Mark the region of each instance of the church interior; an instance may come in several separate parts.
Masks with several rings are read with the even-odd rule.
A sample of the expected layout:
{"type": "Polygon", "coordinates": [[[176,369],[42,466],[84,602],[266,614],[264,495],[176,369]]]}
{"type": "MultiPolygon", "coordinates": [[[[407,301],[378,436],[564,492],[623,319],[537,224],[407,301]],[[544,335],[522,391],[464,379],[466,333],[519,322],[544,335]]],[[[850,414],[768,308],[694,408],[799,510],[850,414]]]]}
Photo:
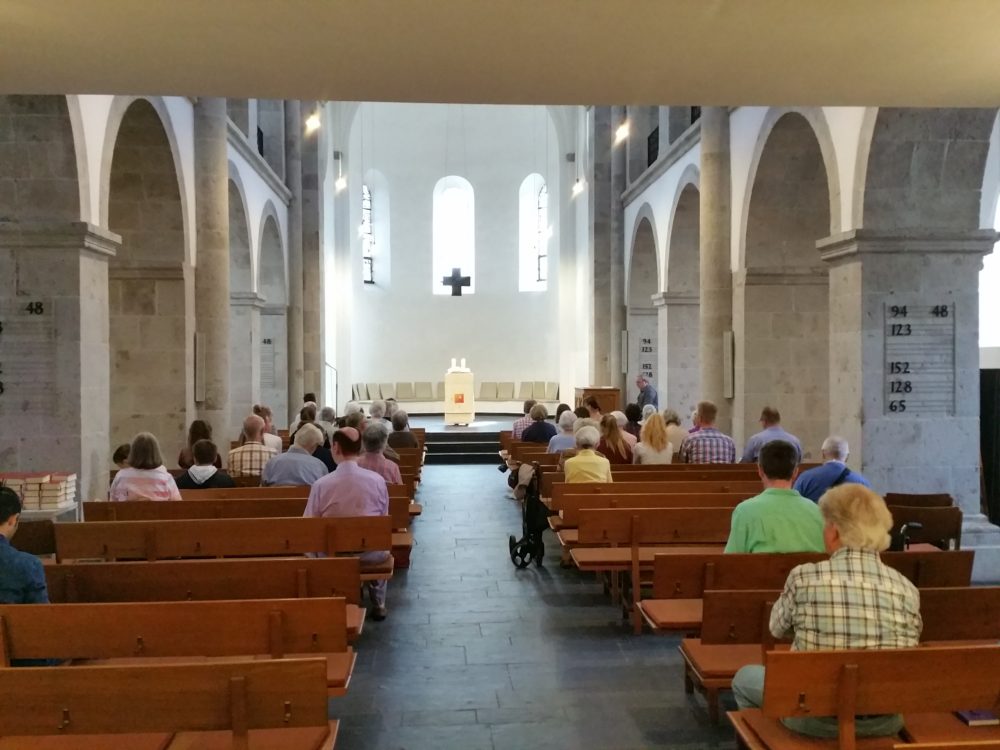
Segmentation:
{"type": "Polygon", "coordinates": [[[1000,6],[993,0],[812,4],[620,0],[600,6],[573,0],[415,3],[222,0],[200,4],[9,0],[0,6],[0,482],[19,497],[18,513],[0,511],[0,546],[40,560],[45,600],[9,595],[24,558],[0,556],[0,688],[0,749],[183,748],[747,748],[1000,748],[1000,724],[965,725],[963,709],[1000,712],[1000,182],[1000,6]],[[794,479],[832,459],[861,476],[903,540],[880,558],[920,595],[921,647],[892,661],[878,650],[796,662],[767,627],[793,566],[836,557],[836,545],[726,566],[738,506],[772,485],[762,450],[740,464],[771,409],[797,441],[794,479]],[[280,440],[275,456],[298,452],[309,423],[337,476],[356,454],[396,448],[380,517],[309,518],[319,490],[240,475],[233,453],[280,440]],[[584,428],[618,445],[608,414],[644,405],[640,445],[671,412],[685,437],[661,466],[611,462],[605,486],[574,494],[568,457],[519,438],[536,421],[585,453],[584,428]],[[237,486],[114,503],[119,458],[150,432],[163,470],[177,477],[196,463],[195,421],[237,486]],[[737,668],[766,663],[762,709],[750,709],[730,691],[737,668]],[[688,439],[717,428],[736,452],[723,466],[688,457],[688,439]],[[855,717],[902,714],[896,735],[855,741],[855,717]],[[831,737],[807,740],[778,718],[834,716],[831,737]],[[516,557],[540,507],[543,525],[516,557]],[[413,432],[413,447],[395,445],[394,432],[413,432]],[[591,395],[610,400],[594,413],[584,406],[591,395]],[[368,448],[373,422],[389,436],[368,448]],[[392,546],[387,566],[369,557],[392,546]],[[581,423],[557,418],[562,403],[581,423]]]}

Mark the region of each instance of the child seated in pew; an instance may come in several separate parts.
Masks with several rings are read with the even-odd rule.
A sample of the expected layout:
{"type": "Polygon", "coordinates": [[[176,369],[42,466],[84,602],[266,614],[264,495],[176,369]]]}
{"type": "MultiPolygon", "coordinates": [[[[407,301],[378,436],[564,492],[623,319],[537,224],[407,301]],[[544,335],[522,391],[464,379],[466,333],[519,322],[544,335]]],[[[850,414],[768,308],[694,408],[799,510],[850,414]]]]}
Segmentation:
{"type": "MultiPolygon", "coordinates": [[[[892,517],[882,497],[860,484],[844,484],[828,491],[818,502],[824,523],[823,538],[830,560],[797,566],[790,572],[783,591],[770,614],[770,631],[777,639],[794,635],[792,650],[892,649],[917,647],[922,627],[918,589],[900,573],[882,563],[879,554],[889,547],[892,517]]],[[[765,670],[761,665],[748,665],[739,670],[731,683],[737,705],[742,709],[762,706],[765,670]]],[[[826,738],[837,737],[837,717],[792,717],[781,720],[787,728],[805,735],[826,738]]],[[[858,716],[855,733],[859,736],[893,736],[903,728],[901,715],[858,716]]]]}
{"type": "Polygon", "coordinates": [[[136,435],[131,444],[129,454],[129,467],[121,470],[116,474],[109,490],[109,500],[114,501],[123,501],[140,499],[153,500],[180,500],[181,496],[173,477],[164,466],[159,445],[155,436],[147,432],[141,432],[136,435]]]}
{"type": "Polygon", "coordinates": [[[112,460],[116,467],[120,470],[128,467],[129,465],[128,461],[130,446],[127,442],[118,446],[113,453],[112,460]]]}
{"type": "Polygon", "coordinates": [[[191,450],[194,462],[185,472],[174,479],[179,490],[191,490],[231,488],[236,486],[229,474],[217,468],[215,464],[218,458],[218,451],[216,446],[211,440],[201,439],[194,443],[191,450]]]}

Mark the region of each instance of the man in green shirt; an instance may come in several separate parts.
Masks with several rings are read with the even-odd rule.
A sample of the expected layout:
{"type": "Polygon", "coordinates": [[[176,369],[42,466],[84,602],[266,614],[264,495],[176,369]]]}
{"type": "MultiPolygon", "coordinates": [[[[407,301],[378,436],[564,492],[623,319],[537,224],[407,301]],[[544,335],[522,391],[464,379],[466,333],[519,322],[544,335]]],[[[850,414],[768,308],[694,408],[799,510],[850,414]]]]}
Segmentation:
{"type": "Polygon", "coordinates": [[[824,522],[817,505],[791,488],[798,472],[798,452],[792,444],[781,440],[775,440],[764,445],[760,450],[758,461],[758,473],[765,487],[764,492],[739,504],[732,514],[730,535],[725,549],[726,553],[758,553],[825,552],[823,536],[824,522]]]}

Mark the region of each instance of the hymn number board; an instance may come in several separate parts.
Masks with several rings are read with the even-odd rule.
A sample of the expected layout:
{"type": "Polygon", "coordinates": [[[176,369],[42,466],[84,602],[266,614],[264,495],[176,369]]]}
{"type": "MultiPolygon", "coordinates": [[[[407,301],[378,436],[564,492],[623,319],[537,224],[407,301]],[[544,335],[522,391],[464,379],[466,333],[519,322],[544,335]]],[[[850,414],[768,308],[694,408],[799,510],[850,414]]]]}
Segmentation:
{"type": "Polygon", "coordinates": [[[639,373],[651,381],[655,379],[655,365],[654,363],[656,352],[655,344],[653,338],[649,337],[640,337],[639,342],[639,373]]]}
{"type": "Polygon", "coordinates": [[[955,308],[953,304],[936,304],[932,303],[886,303],[885,308],[885,370],[884,414],[896,416],[922,416],[930,414],[954,415],[955,411],[955,308]]]}
{"type": "Polygon", "coordinates": [[[54,310],[52,300],[45,298],[0,299],[0,417],[37,412],[49,408],[56,382],[56,335],[54,310]]]}

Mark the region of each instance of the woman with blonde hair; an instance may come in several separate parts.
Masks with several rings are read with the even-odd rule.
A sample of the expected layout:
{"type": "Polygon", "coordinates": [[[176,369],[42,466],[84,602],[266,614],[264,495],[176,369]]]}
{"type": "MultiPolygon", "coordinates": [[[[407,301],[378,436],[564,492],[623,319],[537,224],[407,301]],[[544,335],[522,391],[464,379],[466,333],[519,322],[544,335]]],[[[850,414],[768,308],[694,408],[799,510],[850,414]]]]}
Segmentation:
{"type": "Polygon", "coordinates": [[[633,459],[632,449],[625,440],[623,432],[619,426],[617,418],[612,414],[607,414],[600,419],[600,428],[601,438],[596,450],[605,456],[611,464],[631,464],[633,459]]]}
{"type": "Polygon", "coordinates": [[[163,465],[162,455],[156,437],[149,432],[141,432],[134,437],[129,450],[129,466],[117,472],[112,483],[109,494],[111,501],[144,500],[181,500],[180,493],[172,476],[163,465]]]}
{"type": "Polygon", "coordinates": [[[642,427],[640,434],[640,442],[635,446],[633,462],[637,464],[671,464],[675,447],[668,439],[665,421],[659,413],[654,413],[646,421],[642,427]]]}

